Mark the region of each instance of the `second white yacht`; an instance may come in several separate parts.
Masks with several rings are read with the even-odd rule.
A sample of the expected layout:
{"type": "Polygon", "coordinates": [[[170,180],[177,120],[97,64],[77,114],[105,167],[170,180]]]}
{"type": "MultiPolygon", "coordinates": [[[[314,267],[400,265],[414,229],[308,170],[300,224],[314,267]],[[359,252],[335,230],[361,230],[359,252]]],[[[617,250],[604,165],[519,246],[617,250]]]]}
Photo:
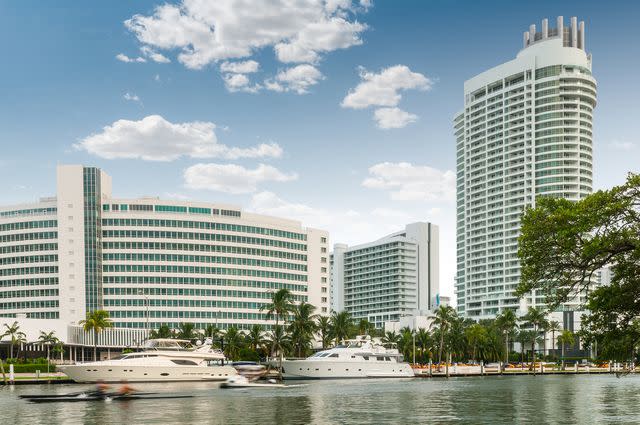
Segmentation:
{"type": "Polygon", "coordinates": [[[368,336],[360,336],[353,340],[348,340],[343,344],[330,349],[318,352],[308,358],[299,360],[293,360],[284,359],[282,363],[284,378],[296,379],[365,378],[401,378],[414,377],[414,372],[408,363],[403,362],[402,356],[398,351],[394,344],[383,344],[377,339],[373,340],[368,336]]]}
{"type": "Polygon", "coordinates": [[[126,354],[113,359],[102,361],[82,363],[58,367],[68,376],[76,382],[157,382],[182,381],[224,380],[237,374],[236,369],[226,363],[226,358],[220,350],[213,349],[210,340],[197,347],[192,346],[189,341],[172,339],[152,339],[147,341],[143,351],[126,354]]]}

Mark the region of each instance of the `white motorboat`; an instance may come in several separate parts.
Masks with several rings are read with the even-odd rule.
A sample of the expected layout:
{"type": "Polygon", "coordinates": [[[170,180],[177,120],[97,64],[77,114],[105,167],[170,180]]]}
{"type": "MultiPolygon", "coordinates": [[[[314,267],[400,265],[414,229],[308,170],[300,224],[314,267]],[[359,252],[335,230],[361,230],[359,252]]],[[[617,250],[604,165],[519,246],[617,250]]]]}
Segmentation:
{"type": "Polygon", "coordinates": [[[224,382],[220,386],[220,388],[232,389],[237,388],[287,388],[287,386],[272,380],[265,382],[256,382],[249,379],[245,376],[241,375],[236,375],[229,378],[224,382]]]}
{"type": "Polygon", "coordinates": [[[152,339],[147,341],[142,351],[126,354],[113,359],[103,361],[79,363],[74,365],[60,366],[61,370],[70,378],[77,382],[159,382],[182,381],[225,380],[237,374],[236,370],[226,363],[226,359],[222,351],[213,348],[209,339],[202,345],[194,347],[189,341],[173,339],[152,339]]]}
{"type": "Polygon", "coordinates": [[[318,352],[305,359],[295,360],[284,359],[282,363],[284,378],[297,379],[303,378],[310,379],[351,378],[401,378],[414,377],[414,372],[408,363],[403,362],[402,356],[398,351],[394,344],[384,344],[378,339],[372,339],[368,336],[360,336],[352,340],[348,340],[343,344],[330,349],[318,352]]]}

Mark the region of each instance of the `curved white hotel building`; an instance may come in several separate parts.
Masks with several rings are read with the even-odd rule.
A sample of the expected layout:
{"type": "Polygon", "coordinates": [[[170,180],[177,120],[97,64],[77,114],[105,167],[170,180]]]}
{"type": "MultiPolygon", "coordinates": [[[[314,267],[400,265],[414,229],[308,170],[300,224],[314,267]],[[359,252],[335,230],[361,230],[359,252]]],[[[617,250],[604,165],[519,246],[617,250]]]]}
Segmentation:
{"type": "Polygon", "coordinates": [[[592,130],[593,110],[596,105],[596,82],[591,73],[591,55],[586,52],[584,23],[572,18],[568,27],[564,26],[563,17],[558,17],[556,28],[550,28],[545,18],[539,31],[534,24],[524,33],[523,48],[514,59],[471,78],[464,85],[464,108],[454,119],[457,155],[457,270],[456,287],[458,312],[473,319],[491,318],[505,309],[526,311],[526,307],[545,303],[542,295],[532,294],[519,300],[513,295],[520,278],[520,266],[517,255],[521,215],[527,206],[534,206],[537,197],[560,197],[572,200],[580,200],[592,192],[592,130]]]}
{"type": "Polygon", "coordinates": [[[108,310],[116,328],[155,329],[164,323],[174,329],[182,322],[191,322],[200,328],[212,323],[223,330],[231,326],[246,330],[254,324],[271,325],[259,308],[269,301],[272,292],[282,288],[290,289],[297,301],[306,301],[315,305],[319,314],[328,314],[328,232],[302,227],[300,222],[250,213],[233,206],[195,202],[160,200],[156,198],[124,199],[112,197],[111,178],[100,169],[73,165],[57,167],[57,196],[43,199],[35,203],[0,208],[0,322],[25,321],[32,319],[51,319],[59,323],[58,330],[81,321],[89,310],[102,309],[108,310]]]}

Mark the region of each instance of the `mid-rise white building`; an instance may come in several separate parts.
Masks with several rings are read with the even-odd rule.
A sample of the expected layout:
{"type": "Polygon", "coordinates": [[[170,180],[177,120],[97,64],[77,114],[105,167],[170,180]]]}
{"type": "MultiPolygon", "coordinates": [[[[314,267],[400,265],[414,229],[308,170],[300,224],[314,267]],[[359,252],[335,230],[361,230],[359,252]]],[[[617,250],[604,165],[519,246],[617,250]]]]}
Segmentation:
{"type": "Polygon", "coordinates": [[[269,302],[272,292],[282,288],[289,289],[297,302],[304,300],[316,306],[319,314],[329,314],[329,275],[328,232],[303,227],[300,222],[250,213],[233,206],[198,202],[167,201],[156,198],[124,199],[112,196],[111,178],[100,169],[73,165],[57,167],[57,195],[34,203],[0,208],[0,322],[29,321],[27,328],[62,329],[85,318],[87,311],[106,309],[117,328],[155,329],[164,324],[176,329],[181,322],[192,322],[200,329],[211,323],[222,329],[233,327],[247,329],[256,323],[271,327],[260,307],[269,302]],[[46,319],[55,320],[58,324],[46,323],[46,319]]]}
{"type": "MultiPolygon", "coordinates": [[[[514,59],[475,76],[464,83],[464,108],[454,119],[457,155],[457,267],[456,288],[458,313],[475,319],[490,318],[506,309],[519,310],[522,314],[530,306],[544,305],[544,294],[532,293],[520,300],[513,293],[520,279],[520,264],[517,256],[521,216],[527,206],[535,206],[537,197],[557,197],[577,201],[592,193],[592,132],[593,110],[596,105],[596,82],[591,73],[592,64],[591,55],[586,52],[584,23],[572,17],[569,27],[559,16],[556,28],[550,28],[545,18],[539,31],[534,24],[524,33],[523,48],[514,59]]],[[[576,306],[582,302],[578,297],[575,302],[576,306]]]]}
{"type": "Polygon", "coordinates": [[[331,259],[331,307],[333,311],[348,311],[355,320],[365,319],[381,329],[386,321],[397,321],[402,317],[415,315],[432,309],[439,298],[439,243],[438,226],[428,223],[419,222],[407,225],[403,231],[394,233],[372,242],[351,247],[343,244],[335,244],[331,259]]]}

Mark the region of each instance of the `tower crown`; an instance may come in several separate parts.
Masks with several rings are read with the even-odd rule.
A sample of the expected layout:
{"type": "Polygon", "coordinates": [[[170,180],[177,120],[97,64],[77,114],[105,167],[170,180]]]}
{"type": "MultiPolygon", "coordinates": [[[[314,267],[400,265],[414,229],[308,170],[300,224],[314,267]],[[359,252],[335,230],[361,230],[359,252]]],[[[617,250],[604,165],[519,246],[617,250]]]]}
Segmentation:
{"type": "Polygon", "coordinates": [[[570,25],[567,27],[564,26],[564,18],[558,15],[557,20],[556,28],[549,28],[548,19],[543,19],[541,31],[536,31],[536,24],[530,25],[529,30],[523,33],[523,49],[540,42],[555,38],[561,38],[564,47],[574,47],[585,51],[585,26],[584,21],[577,22],[577,17],[570,18],[570,25]]]}

